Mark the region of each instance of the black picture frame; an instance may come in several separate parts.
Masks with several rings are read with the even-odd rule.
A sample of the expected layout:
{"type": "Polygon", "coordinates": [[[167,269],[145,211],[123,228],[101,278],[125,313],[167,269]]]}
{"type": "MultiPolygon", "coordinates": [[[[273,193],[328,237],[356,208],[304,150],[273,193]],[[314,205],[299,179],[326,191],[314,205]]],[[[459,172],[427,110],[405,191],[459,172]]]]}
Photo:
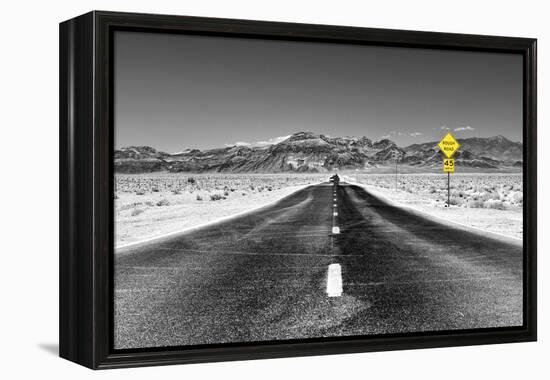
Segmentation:
{"type": "Polygon", "coordinates": [[[537,324],[536,263],[537,181],[536,172],[536,39],[347,27],[193,17],[93,11],[60,24],[60,278],[60,356],[93,369],[316,355],[453,346],[535,341],[537,324]],[[524,227],[524,326],[517,328],[504,328],[395,335],[331,338],[261,343],[229,344],[203,347],[141,350],[116,352],[112,348],[112,318],[113,190],[113,33],[118,30],[244,37],[248,38],[293,40],[439,49],[517,53],[523,56],[524,227]]]}

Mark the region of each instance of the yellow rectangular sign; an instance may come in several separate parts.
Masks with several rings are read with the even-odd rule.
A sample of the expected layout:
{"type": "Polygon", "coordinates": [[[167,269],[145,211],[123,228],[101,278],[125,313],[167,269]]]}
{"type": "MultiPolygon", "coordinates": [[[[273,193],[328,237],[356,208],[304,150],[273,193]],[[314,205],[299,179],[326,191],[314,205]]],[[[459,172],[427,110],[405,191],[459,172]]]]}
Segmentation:
{"type": "Polygon", "coordinates": [[[442,138],[438,144],[439,147],[443,153],[444,153],[447,158],[451,158],[459,147],[460,147],[460,145],[452,135],[449,131],[443,138],[442,138]]]}
{"type": "Polygon", "coordinates": [[[443,160],[443,171],[447,173],[454,173],[455,164],[454,163],[454,159],[448,158],[443,160]]]}

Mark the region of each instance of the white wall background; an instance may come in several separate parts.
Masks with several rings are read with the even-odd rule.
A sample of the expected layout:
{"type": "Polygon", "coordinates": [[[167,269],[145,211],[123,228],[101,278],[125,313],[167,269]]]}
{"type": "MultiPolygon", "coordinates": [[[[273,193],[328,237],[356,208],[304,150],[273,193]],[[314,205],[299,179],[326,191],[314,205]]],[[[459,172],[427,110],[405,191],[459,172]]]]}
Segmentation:
{"type": "Polygon", "coordinates": [[[0,39],[2,53],[0,90],[2,94],[0,153],[1,157],[0,194],[1,251],[0,272],[0,373],[2,378],[130,378],[236,378],[240,379],[273,378],[398,378],[448,379],[489,378],[501,379],[540,378],[548,370],[549,334],[547,320],[549,283],[545,278],[550,272],[545,255],[550,246],[544,235],[549,229],[549,202],[544,199],[549,190],[550,170],[543,164],[549,161],[550,137],[545,125],[550,83],[549,65],[550,37],[549,8],[544,1],[493,1],[465,0],[449,2],[441,1],[326,1],[272,0],[266,1],[162,0],[11,1],[3,3],[0,39]],[[539,39],[538,121],[539,131],[539,343],[533,343],[284,359],[93,372],[56,357],[58,329],[58,60],[58,23],[93,9],[297,22],[432,31],[533,37],[539,39]]]}

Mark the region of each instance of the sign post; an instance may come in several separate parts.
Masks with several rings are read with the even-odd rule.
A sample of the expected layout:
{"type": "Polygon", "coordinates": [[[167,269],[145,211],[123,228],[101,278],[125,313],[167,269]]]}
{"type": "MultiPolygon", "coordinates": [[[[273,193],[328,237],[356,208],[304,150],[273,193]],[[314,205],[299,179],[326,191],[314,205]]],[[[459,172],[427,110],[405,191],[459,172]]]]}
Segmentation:
{"type": "Polygon", "coordinates": [[[448,179],[447,183],[448,187],[448,194],[447,207],[450,207],[450,173],[454,173],[455,163],[452,157],[458,149],[460,145],[452,135],[450,132],[444,136],[438,144],[439,147],[446,157],[443,161],[443,171],[448,174],[448,179]]]}
{"type": "Polygon", "coordinates": [[[448,199],[447,206],[450,207],[450,174],[455,172],[454,171],[454,159],[450,158],[447,158],[443,160],[443,171],[447,173],[448,175],[448,199]]]}
{"type": "Polygon", "coordinates": [[[395,190],[397,193],[398,185],[398,175],[397,168],[398,162],[396,157],[395,168],[395,190]]]}

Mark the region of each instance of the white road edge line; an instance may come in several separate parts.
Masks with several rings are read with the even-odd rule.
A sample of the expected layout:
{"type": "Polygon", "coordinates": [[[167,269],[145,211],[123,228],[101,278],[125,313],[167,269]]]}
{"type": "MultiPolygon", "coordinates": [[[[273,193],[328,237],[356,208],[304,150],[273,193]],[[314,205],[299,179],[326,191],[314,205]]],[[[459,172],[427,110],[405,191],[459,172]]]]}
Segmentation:
{"type": "Polygon", "coordinates": [[[341,268],[340,264],[330,264],[328,268],[327,275],[327,281],[326,292],[329,297],[340,297],[343,292],[342,279],[341,272],[341,268]]]}

